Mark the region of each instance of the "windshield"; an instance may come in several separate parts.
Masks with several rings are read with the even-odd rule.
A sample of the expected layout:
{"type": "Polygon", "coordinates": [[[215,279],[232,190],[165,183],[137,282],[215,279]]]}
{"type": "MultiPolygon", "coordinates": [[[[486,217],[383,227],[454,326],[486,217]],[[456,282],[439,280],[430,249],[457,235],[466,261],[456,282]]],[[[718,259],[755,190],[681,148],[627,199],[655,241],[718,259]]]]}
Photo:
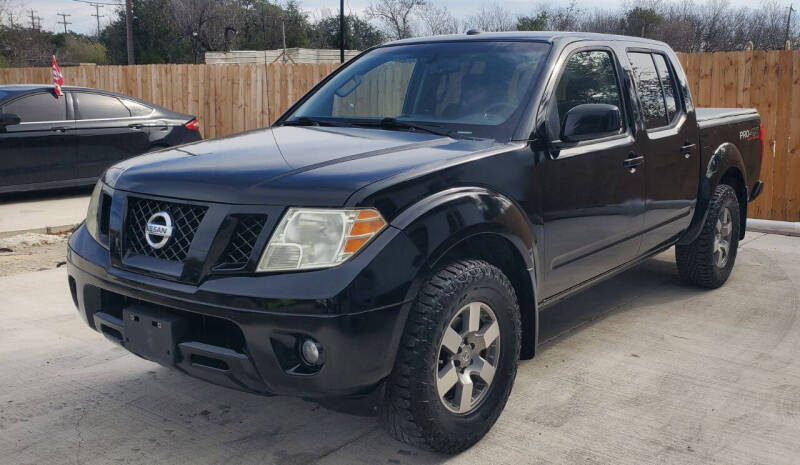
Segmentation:
{"type": "Polygon", "coordinates": [[[284,124],[331,124],[342,123],[408,130],[424,130],[457,136],[509,139],[524,108],[532,83],[538,76],[550,45],[535,42],[485,41],[464,41],[383,47],[370,52],[351,64],[312,95],[293,113],[284,120],[284,124]]]}

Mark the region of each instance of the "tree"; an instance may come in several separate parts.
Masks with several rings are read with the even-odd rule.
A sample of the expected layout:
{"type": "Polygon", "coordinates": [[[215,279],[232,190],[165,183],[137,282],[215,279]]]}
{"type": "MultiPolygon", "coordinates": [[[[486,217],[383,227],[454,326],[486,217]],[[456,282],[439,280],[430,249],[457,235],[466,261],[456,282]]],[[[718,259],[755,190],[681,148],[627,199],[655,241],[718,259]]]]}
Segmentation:
{"type": "Polygon", "coordinates": [[[517,18],[517,22],[516,29],[520,31],[539,31],[546,30],[548,22],[547,12],[542,11],[534,16],[521,16],[517,18]]]}
{"type": "MultiPolygon", "coordinates": [[[[309,45],[313,27],[309,22],[307,16],[293,0],[281,5],[265,0],[134,0],[134,40],[137,63],[181,63],[202,62],[204,52],[234,49],[264,50],[283,48],[282,26],[285,25],[286,43],[287,47],[303,47],[309,45]]],[[[119,14],[102,33],[103,44],[107,47],[110,60],[114,63],[124,63],[125,44],[124,25],[124,14],[119,14]]]]}
{"type": "Polygon", "coordinates": [[[654,28],[664,22],[664,17],[651,8],[643,8],[637,6],[626,13],[623,23],[623,30],[625,34],[644,37],[648,37],[648,33],[652,32],[654,28]]]}
{"type": "MultiPolygon", "coordinates": [[[[368,22],[351,13],[345,17],[345,48],[355,50],[364,50],[373,46],[378,45],[384,41],[384,37],[383,33],[368,22]]],[[[317,22],[314,26],[316,33],[316,38],[312,40],[312,46],[318,48],[339,48],[339,16],[328,15],[317,22]]]]}
{"type": "MultiPolygon", "coordinates": [[[[135,56],[136,63],[141,64],[176,63],[192,63],[192,57],[191,44],[174,22],[171,13],[172,4],[171,0],[133,0],[133,32],[135,56]]],[[[117,15],[107,27],[102,30],[100,39],[107,49],[109,61],[115,64],[127,63],[125,14],[124,10],[118,9],[117,15]]]]}
{"type": "Polygon", "coordinates": [[[387,32],[390,37],[394,39],[402,39],[414,36],[413,20],[413,14],[419,8],[426,4],[426,0],[375,0],[366,10],[368,16],[379,21],[387,28],[387,32]]]}
{"type": "Polygon", "coordinates": [[[416,14],[422,25],[422,33],[427,36],[432,36],[450,34],[456,34],[460,32],[460,23],[458,19],[454,17],[450,11],[444,6],[440,7],[430,4],[426,4],[419,8],[416,14]]]}
{"type": "Polygon", "coordinates": [[[469,17],[468,21],[469,27],[478,29],[487,32],[495,32],[510,31],[515,29],[517,24],[510,12],[498,3],[492,3],[481,7],[475,15],[469,17]]]}
{"type": "Polygon", "coordinates": [[[230,8],[227,2],[215,0],[174,0],[170,2],[173,19],[184,37],[192,43],[193,52],[195,56],[201,47],[205,50],[226,50],[230,44],[231,34],[238,31],[236,25],[240,10],[236,8],[230,8]]]}

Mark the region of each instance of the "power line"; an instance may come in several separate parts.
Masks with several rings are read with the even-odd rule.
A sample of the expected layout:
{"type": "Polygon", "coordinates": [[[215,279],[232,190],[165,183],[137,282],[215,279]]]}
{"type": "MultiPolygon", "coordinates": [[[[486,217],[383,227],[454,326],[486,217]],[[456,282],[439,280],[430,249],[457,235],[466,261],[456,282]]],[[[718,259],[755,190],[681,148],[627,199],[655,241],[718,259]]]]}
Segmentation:
{"type": "Polygon", "coordinates": [[[123,6],[123,4],[119,3],[96,2],[87,0],[72,0],[74,1],[87,4],[95,8],[96,12],[90,15],[96,18],[97,26],[97,36],[99,37],[101,32],[100,23],[100,19],[106,15],[100,15],[100,8],[108,5],[113,6],[123,6]]]}
{"type": "Polygon", "coordinates": [[[36,29],[36,11],[32,9],[30,11],[29,9],[31,25],[31,29],[36,29]]]}
{"type": "Polygon", "coordinates": [[[57,23],[59,24],[63,24],[64,28],[64,34],[67,34],[67,25],[72,24],[72,23],[67,21],[66,18],[70,16],[71,16],[71,14],[57,13],[57,16],[61,16],[62,20],[57,23]]]}

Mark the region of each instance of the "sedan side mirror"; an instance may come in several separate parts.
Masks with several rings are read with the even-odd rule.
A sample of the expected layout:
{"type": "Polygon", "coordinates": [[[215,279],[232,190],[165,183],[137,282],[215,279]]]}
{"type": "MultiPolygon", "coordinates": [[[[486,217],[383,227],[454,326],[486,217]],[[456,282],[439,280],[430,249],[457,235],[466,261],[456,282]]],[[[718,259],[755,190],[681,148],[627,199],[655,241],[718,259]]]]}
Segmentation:
{"type": "Polygon", "coordinates": [[[21,120],[19,116],[15,114],[7,113],[0,113],[0,127],[4,128],[7,126],[20,124],[21,120]]]}
{"type": "Polygon", "coordinates": [[[575,142],[605,137],[619,133],[621,126],[621,113],[618,106],[606,104],[581,104],[574,107],[567,112],[562,129],[561,137],[563,141],[571,142],[575,142]]]}

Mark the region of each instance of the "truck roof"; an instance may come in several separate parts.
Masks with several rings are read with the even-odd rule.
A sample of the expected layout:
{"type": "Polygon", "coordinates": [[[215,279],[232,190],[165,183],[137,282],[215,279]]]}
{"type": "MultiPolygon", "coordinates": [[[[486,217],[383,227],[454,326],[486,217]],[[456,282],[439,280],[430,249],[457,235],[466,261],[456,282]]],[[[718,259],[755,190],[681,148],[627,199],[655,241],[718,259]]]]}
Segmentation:
{"type": "Polygon", "coordinates": [[[654,45],[665,46],[664,42],[638,37],[608,34],[581,32],[543,31],[514,31],[510,32],[480,32],[424,37],[417,37],[390,42],[384,45],[393,45],[438,42],[494,40],[526,40],[553,43],[557,41],[573,42],[586,40],[597,41],[616,41],[635,42],[654,45]]]}

